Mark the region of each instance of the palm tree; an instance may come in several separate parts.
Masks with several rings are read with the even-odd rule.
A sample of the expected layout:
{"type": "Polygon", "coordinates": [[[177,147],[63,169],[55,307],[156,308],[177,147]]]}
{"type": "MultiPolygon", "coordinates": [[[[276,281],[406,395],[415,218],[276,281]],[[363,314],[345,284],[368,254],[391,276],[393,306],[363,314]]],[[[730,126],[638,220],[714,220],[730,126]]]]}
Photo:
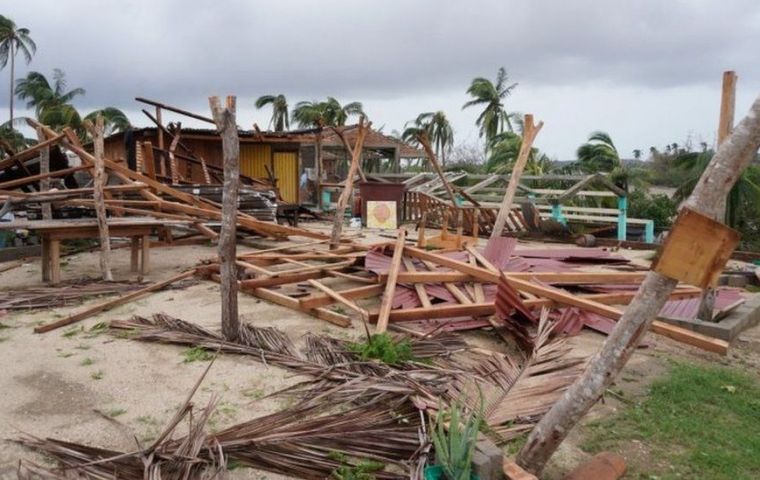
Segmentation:
{"type": "MultiPolygon", "coordinates": [[[[760,167],[751,164],[742,174],[727,196],[725,216],[726,224],[735,229],[742,229],[752,216],[743,214],[748,210],[755,208],[760,202],[760,167]]],[[[688,198],[714,154],[712,150],[701,152],[692,152],[684,153],[675,158],[674,166],[687,174],[687,178],[677,189],[674,195],[674,199],[680,202],[688,198]]]]}
{"type": "Polygon", "coordinates": [[[454,140],[453,130],[444,112],[438,111],[436,112],[427,112],[419,114],[417,118],[412,122],[407,122],[405,130],[402,135],[402,139],[410,143],[414,144],[418,143],[417,138],[422,131],[426,132],[428,137],[433,144],[435,151],[437,157],[441,158],[441,165],[446,166],[446,151],[452,148],[454,140]]]}
{"type": "Polygon", "coordinates": [[[327,97],[327,101],[304,101],[297,103],[292,113],[292,117],[298,124],[301,128],[335,126],[344,126],[349,116],[354,115],[364,115],[362,103],[358,102],[352,102],[342,106],[335,97],[327,97]]]}
{"type": "Polygon", "coordinates": [[[131,124],[124,112],[117,108],[113,107],[107,107],[93,111],[84,117],[84,121],[89,121],[94,124],[98,115],[102,115],[104,122],[104,135],[108,136],[114,133],[125,131],[131,129],[131,124]]]}
{"type": "MultiPolygon", "coordinates": [[[[502,174],[511,172],[517,159],[522,143],[522,137],[512,132],[502,132],[495,137],[488,149],[490,154],[486,162],[486,171],[490,173],[502,174]]],[[[528,175],[534,175],[539,176],[547,174],[554,170],[554,166],[552,160],[545,154],[541,152],[535,147],[532,147],[525,168],[524,173],[528,175]]]]}
{"type": "Polygon", "coordinates": [[[480,136],[485,138],[487,148],[497,134],[503,132],[505,125],[509,131],[513,131],[510,117],[504,106],[504,99],[510,95],[512,90],[516,87],[518,83],[507,84],[508,78],[505,68],[501,67],[498,71],[495,84],[488,79],[479,77],[473,79],[467,92],[473,99],[463,105],[463,109],[473,106],[484,105],[484,109],[477,119],[476,124],[480,129],[480,136]]]}
{"type": "Polygon", "coordinates": [[[260,109],[269,104],[272,104],[272,117],[269,125],[274,128],[274,131],[281,132],[289,129],[290,125],[287,98],[282,94],[277,95],[264,95],[258,98],[255,103],[256,108],[260,109]]]}
{"type": "Polygon", "coordinates": [[[29,35],[30,31],[26,28],[17,28],[16,24],[10,19],[0,14],[0,69],[4,68],[10,60],[10,118],[11,126],[14,116],[14,92],[15,70],[15,57],[18,52],[22,53],[28,65],[31,61],[32,57],[36,52],[36,44],[29,35]]]}
{"type": "Polygon", "coordinates": [[[600,131],[596,131],[590,135],[587,142],[579,147],[577,151],[577,156],[579,165],[586,173],[606,172],[610,172],[617,167],[621,166],[620,158],[617,150],[611,138],[607,133],[600,131]]]}
{"type": "Polygon", "coordinates": [[[66,127],[72,128],[81,139],[87,139],[87,134],[82,120],[94,120],[98,113],[102,114],[104,118],[106,135],[129,129],[131,125],[125,114],[119,109],[112,107],[107,107],[92,112],[83,118],[71,102],[77,97],[86,94],[85,89],[77,88],[67,91],[67,84],[64,71],[54,68],[52,84],[41,72],[29,72],[26,77],[17,81],[16,92],[19,99],[27,101],[27,108],[34,109],[38,120],[43,123],[58,131],[66,127]]]}

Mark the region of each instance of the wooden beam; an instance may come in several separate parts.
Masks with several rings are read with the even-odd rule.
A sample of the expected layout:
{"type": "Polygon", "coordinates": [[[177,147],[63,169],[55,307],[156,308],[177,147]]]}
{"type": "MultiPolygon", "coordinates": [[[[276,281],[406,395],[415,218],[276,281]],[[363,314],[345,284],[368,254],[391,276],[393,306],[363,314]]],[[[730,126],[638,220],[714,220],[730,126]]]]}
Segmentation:
{"type": "Polygon", "coordinates": [[[382,333],[386,331],[392,306],[396,283],[401,266],[401,262],[404,252],[405,247],[406,231],[399,228],[396,242],[394,248],[394,252],[391,261],[385,288],[381,303],[378,321],[376,329],[376,333],[382,333]]]}
{"type": "Polygon", "coordinates": [[[9,157],[0,161],[0,171],[13,166],[18,162],[24,163],[29,160],[36,158],[41,151],[57,144],[65,137],[63,134],[58,134],[53,137],[43,140],[36,144],[9,157]]]}
{"type": "Polygon", "coordinates": [[[83,165],[76,167],[72,167],[54,171],[49,173],[30,176],[0,183],[0,190],[14,188],[28,184],[35,183],[44,178],[53,178],[66,176],[75,172],[91,168],[89,165],[83,165]]]}
{"type": "MultiPolygon", "coordinates": [[[[346,178],[343,190],[340,195],[334,216],[330,244],[331,249],[337,248],[339,244],[344,220],[345,211],[349,201],[352,197],[354,178],[360,165],[364,140],[371,126],[371,122],[366,123],[363,115],[359,121],[356,141],[351,154],[351,163],[346,178]]],[[[346,148],[350,149],[347,143],[346,148]]]]}
{"type": "Polygon", "coordinates": [[[491,233],[491,238],[497,237],[501,236],[510,213],[516,191],[522,174],[528,159],[531,153],[533,143],[537,135],[543,126],[543,121],[534,126],[532,114],[525,114],[524,121],[523,136],[518,156],[510,176],[509,182],[491,233]]]}
{"type": "Polygon", "coordinates": [[[364,320],[368,321],[369,315],[367,310],[359,306],[354,302],[344,296],[340,293],[311,278],[308,283],[315,288],[316,288],[343,305],[361,315],[364,320]]]}
{"type": "MultiPolygon", "coordinates": [[[[337,292],[343,297],[351,300],[356,299],[366,298],[379,295],[383,293],[385,286],[381,284],[369,285],[339,291],[337,292]]],[[[299,299],[300,307],[308,310],[314,308],[323,307],[335,303],[336,300],[331,296],[324,294],[313,294],[299,299]]]]}
{"type": "MultiPolygon", "coordinates": [[[[423,307],[427,308],[431,308],[432,306],[431,302],[424,285],[419,284],[415,284],[414,287],[420,301],[423,307]]],[[[412,260],[405,257],[402,259],[407,272],[399,272],[399,275],[403,273],[415,273],[416,269],[412,260]]],[[[404,282],[399,281],[400,284],[404,282]]],[[[387,278],[383,280],[385,282],[387,278]]]]}

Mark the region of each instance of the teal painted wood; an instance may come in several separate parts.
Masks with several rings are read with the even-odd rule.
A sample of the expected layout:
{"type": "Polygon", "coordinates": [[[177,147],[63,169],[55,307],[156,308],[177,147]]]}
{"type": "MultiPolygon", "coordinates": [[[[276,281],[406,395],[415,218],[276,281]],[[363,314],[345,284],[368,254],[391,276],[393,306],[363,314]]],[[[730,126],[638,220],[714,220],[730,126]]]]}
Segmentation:
{"type": "MultiPolygon", "coordinates": [[[[438,465],[433,465],[431,466],[427,466],[424,471],[424,480],[445,480],[442,467],[438,465]]],[[[471,472],[471,480],[480,480],[480,477],[471,472]]]]}
{"type": "Polygon", "coordinates": [[[649,219],[645,225],[645,242],[650,243],[654,243],[654,221],[649,219]]]}
{"type": "Polygon", "coordinates": [[[557,203],[552,205],[552,217],[557,221],[565,225],[567,224],[567,221],[562,214],[562,208],[561,204],[557,203]]]}
{"type": "Polygon", "coordinates": [[[618,198],[618,208],[619,210],[618,219],[617,236],[618,240],[625,241],[627,240],[627,196],[622,196],[618,198]]]}

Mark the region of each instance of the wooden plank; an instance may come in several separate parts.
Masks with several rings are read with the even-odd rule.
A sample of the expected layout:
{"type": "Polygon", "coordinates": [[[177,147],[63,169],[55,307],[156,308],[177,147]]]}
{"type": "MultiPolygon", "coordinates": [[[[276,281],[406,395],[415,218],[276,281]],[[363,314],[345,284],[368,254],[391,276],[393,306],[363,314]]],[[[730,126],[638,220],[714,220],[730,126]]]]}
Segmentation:
{"type": "Polygon", "coordinates": [[[367,310],[361,307],[351,300],[342,295],[338,292],[315,280],[309,279],[308,283],[348,308],[360,314],[363,319],[368,320],[369,314],[367,310]]]}
{"type": "Polygon", "coordinates": [[[118,298],[106,301],[65,318],[51,323],[39,326],[34,329],[34,333],[45,333],[58,328],[72,324],[90,317],[97,314],[127,303],[143,296],[161,289],[171,284],[187,278],[192,277],[195,273],[195,268],[160,282],[157,282],[147,287],[129,293],[118,298]]]}
{"type": "Polygon", "coordinates": [[[323,308],[318,308],[305,311],[301,309],[298,300],[281,293],[265,288],[252,288],[245,286],[243,281],[240,284],[241,290],[262,299],[285,307],[312,315],[320,319],[342,327],[347,327],[351,325],[351,320],[348,316],[323,308]]]}
{"type": "MultiPolygon", "coordinates": [[[[366,298],[379,295],[383,293],[385,286],[381,284],[369,285],[338,291],[340,295],[348,299],[357,299],[366,298]]],[[[335,303],[335,299],[325,294],[313,294],[299,299],[299,303],[302,309],[310,310],[314,308],[323,307],[335,303]]]]}
{"type": "MultiPolygon", "coordinates": [[[[645,276],[647,272],[504,272],[508,277],[526,280],[535,279],[545,283],[560,284],[571,284],[575,285],[584,284],[636,284],[641,282],[645,276]]],[[[460,272],[445,271],[423,272],[418,271],[412,272],[399,272],[398,283],[411,284],[423,283],[464,282],[471,282],[477,279],[474,276],[460,272]]],[[[387,274],[378,274],[378,280],[383,283],[387,278],[387,274]]]]}
{"type": "Polygon", "coordinates": [[[28,184],[37,182],[45,178],[53,178],[66,176],[72,173],[91,168],[87,165],[80,165],[82,166],[68,168],[54,171],[49,173],[35,175],[0,183],[0,190],[14,188],[28,184]]]}
{"type": "Polygon", "coordinates": [[[42,140],[38,143],[7,158],[0,161],[0,171],[4,170],[15,165],[18,161],[23,163],[29,160],[36,158],[40,152],[50,147],[59,143],[65,136],[62,134],[56,134],[56,135],[43,141],[42,140]]]}
{"type": "Polygon", "coordinates": [[[144,163],[146,171],[146,175],[153,180],[157,179],[156,178],[155,159],[153,152],[153,147],[150,141],[146,141],[142,143],[143,155],[144,163]]]}
{"type": "MultiPolygon", "coordinates": [[[[415,284],[414,287],[419,299],[421,303],[424,308],[431,308],[432,306],[431,302],[424,285],[419,284],[415,284]]],[[[416,269],[412,260],[405,257],[402,259],[407,272],[398,272],[401,273],[413,273],[416,269]]]]}
{"type": "Polygon", "coordinates": [[[404,229],[399,229],[397,239],[394,250],[389,269],[388,276],[380,308],[380,312],[376,329],[376,333],[382,333],[386,331],[388,325],[390,313],[392,306],[396,283],[401,264],[405,246],[406,232],[404,229]]]}

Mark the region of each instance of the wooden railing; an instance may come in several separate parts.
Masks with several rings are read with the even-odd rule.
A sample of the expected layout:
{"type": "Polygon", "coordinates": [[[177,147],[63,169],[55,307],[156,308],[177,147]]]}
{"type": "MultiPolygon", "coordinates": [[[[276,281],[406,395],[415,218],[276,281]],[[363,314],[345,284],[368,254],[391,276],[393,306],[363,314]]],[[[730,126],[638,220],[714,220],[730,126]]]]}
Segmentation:
{"type": "MultiPolygon", "coordinates": [[[[461,227],[464,234],[469,235],[488,236],[491,232],[498,213],[498,208],[470,204],[460,205],[453,205],[436,197],[418,191],[406,191],[402,206],[402,221],[418,223],[424,220],[426,227],[444,229],[461,227]]],[[[516,232],[529,230],[528,226],[519,209],[511,209],[505,228],[506,232],[516,232]]]]}

